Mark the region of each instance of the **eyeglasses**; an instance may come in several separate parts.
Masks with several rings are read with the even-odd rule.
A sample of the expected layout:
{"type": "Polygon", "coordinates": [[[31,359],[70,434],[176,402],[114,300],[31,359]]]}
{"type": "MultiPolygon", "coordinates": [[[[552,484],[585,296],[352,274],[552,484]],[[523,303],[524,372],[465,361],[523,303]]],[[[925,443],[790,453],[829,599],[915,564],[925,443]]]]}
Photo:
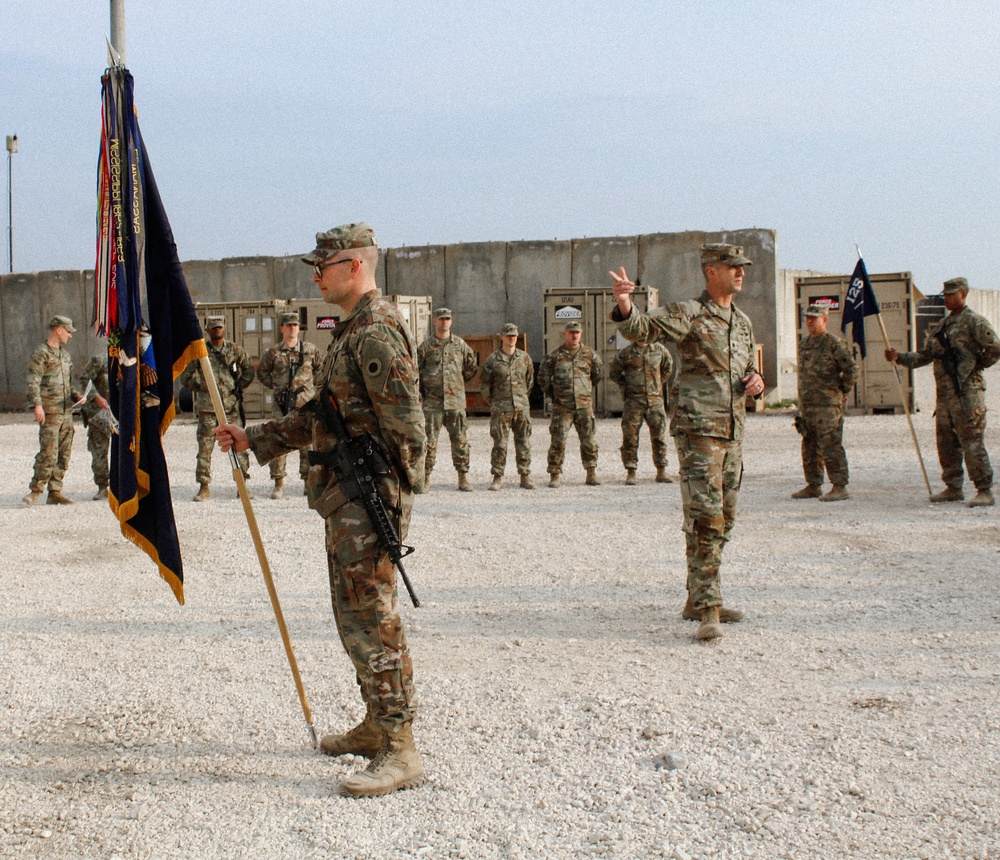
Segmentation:
{"type": "Polygon", "coordinates": [[[354,258],[346,258],[339,260],[320,264],[313,267],[317,278],[322,278],[322,272],[325,268],[343,263],[349,263],[353,262],[354,258]]]}

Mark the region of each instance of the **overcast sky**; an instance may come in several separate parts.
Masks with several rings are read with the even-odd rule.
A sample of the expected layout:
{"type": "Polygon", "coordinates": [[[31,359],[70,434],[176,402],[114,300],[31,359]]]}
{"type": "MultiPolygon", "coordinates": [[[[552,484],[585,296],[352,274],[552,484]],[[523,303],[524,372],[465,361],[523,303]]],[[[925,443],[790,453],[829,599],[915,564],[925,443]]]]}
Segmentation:
{"type": "MultiPolygon", "coordinates": [[[[993,288],[997,246],[1000,134],[1000,3],[968,0],[759,0],[753,4],[702,0],[383,2],[126,0],[127,63],[134,76],[141,127],[182,260],[299,253],[312,248],[313,233],[350,220],[371,220],[383,246],[596,236],[756,227],[777,229],[780,266],[849,273],[859,241],[870,272],[911,271],[923,292],[939,292],[942,280],[965,274],[974,288],[993,288]]],[[[18,134],[20,151],[13,157],[14,261],[16,271],[92,267],[101,75],[106,64],[109,0],[3,0],[0,33],[0,134],[18,134]]]]}

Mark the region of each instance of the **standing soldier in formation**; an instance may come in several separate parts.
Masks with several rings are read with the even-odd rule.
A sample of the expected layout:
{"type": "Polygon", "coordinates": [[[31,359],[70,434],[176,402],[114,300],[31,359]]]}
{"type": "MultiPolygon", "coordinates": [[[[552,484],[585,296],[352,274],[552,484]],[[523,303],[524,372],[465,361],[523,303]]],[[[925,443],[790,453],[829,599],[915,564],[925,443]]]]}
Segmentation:
{"type": "Polygon", "coordinates": [[[546,355],[539,368],[538,385],[551,402],[550,441],[547,468],[550,476],[549,487],[559,488],[569,427],[574,426],[579,436],[582,462],[586,472],[586,485],[600,485],[596,472],[598,458],[594,412],[595,387],[603,377],[602,363],[599,355],[587,345],[581,345],[582,329],[580,322],[573,321],[566,324],[564,331],[564,344],[546,355]]]}
{"type": "MultiPolygon", "coordinates": [[[[333,609],[340,638],[353,663],[366,713],[361,723],[347,733],[323,736],[320,747],[328,756],[355,755],[372,759],[368,767],[340,781],[340,793],[351,796],[375,796],[421,784],[425,770],[411,734],[416,702],[410,654],[398,608],[395,566],[381,545],[361,499],[348,500],[328,459],[338,437],[314,411],[298,408],[282,418],[244,429],[224,424],[217,432],[223,450],[253,450],[260,463],[312,443],[309,489],[310,506],[323,516],[333,609]]],[[[370,434],[388,468],[380,480],[380,493],[401,540],[405,541],[415,492],[421,491],[425,445],[414,341],[401,315],[378,291],[375,279],[378,251],[370,224],[348,224],[317,235],[317,248],[302,259],[315,268],[314,280],[326,301],[341,306],[346,317],[337,324],[317,384],[319,398],[334,398],[350,437],[370,434]]]]}
{"type": "Polygon", "coordinates": [[[112,431],[109,415],[100,404],[98,396],[106,402],[110,395],[107,365],[107,356],[90,358],[80,375],[79,382],[86,392],[88,385],[92,388],[81,410],[87,430],[88,442],[88,450],[91,455],[91,465],[94,481],[98,489],[92,500],[108,499],[109,477],[109,454],[112,431]]]}
{"type": "Polygon", "coordinates": [[[722,552],[734,526],[737,497],[742,475],[742,441],[746,416],[745,395],[759,396],[765,384],[756,367],[754,341],[750,319],[733,305],[733,297],[741,291],[746,267],[750,262],[739,245],[707,244],[701,248],[701,261],[706,287],[698,299],[668,304],[651,315],[635,312],[630,297],[636,286],[627,276],[624,267],[612,275],[617,305],[610,318],[619,324],[619,332],[629,340],[668,341],[677,344],[680,367],[673,389],[671,428],[678,452],[688,572],[688,598],[681,617],[700,621],[695,639],[713,639],[722,635],[721,622],[740,620],[741,611],[723,608],[719,573],[722,552]]]}
{"type": "Polygon", "coordinates": [[[453,463],[458,475],[458,489],[467,492],[473,490],[467,476],[469,468],[470,452],[467,438],[466,401],[465,383],[473,379],[478,369],[476,353],[459,337],[451,334],[452,312],[447,308],[438,308],[433,313],[434,334],[422,342],[418,348],[420,386],[426,430],[425,491],[430,485],[430,476],[436,461],[437,444],[442,423],[450,436],[453,463]]]}
{"type": "Polygon", "coordinates": [[[612,363],[609,373],[610,379],[622,389],[623,400],[621,457],[626,471],[626,485],[635,485],[638,462],[639,433],[644,420],[648,426],[657,483],[672,483],[666,472],[667,450],[665,435],[667,421],[664,403],[664,387],[669,383],[674,363],[667,347],[661,342],[649,343],[643,340],[635,342],[619,351],[612,363]]]}
{"type": "MultiPolygon", "coordinates": [[[[33,353],[29,361],[26,380],[26,396],[27,404],[39,426],[39,451],[35,459],[33,476],[23,502],[29,506],[35,505],[42,492],[48,487],[47,504],[73,504],[72,500],[62,493],[63,479],[69,464],[74,433],[72,409],[82,400],[82,394],[75,388],[71,355],[65,347],[75,330],[70,317],[58,315],[50,319],[47,339],[33,353]]],[[[108,408],[108,402],[100,396],[101,407],[108,408]]]]}
{"type": "Polygon", "coordinates": [[[503,325],[500,333],[501,347],[492,353],[484,363],[481,375],[481,394],[491,409],[490,431],[493,444],[491,455],[491,471],[493,479],[489,489],[496,491],[501,489],[506,462],[509,435],[513,430],[516,465],[520,478],[520,488],[535,489],[530,475],[531,453],[530,446],[531,426],[529,396],[534,378],[533,364],[529,355],[516,347],[519,332],[516,324],[508,323],[503,325]]]}
{"type": "MultiPolygon", "coordinates": [[[[227,421],[245,423],[242,413],[242,391],[254,380],[254,367],[243,348],[231,341],[225,340],[225,317],[212,315],[206,319],[206,329],[209,335],[208,355],[222,402],[227,421]]],[[[194,393],[194,408],[198,418],[197,429],[198,453],[196,467],[196,478],[200,487],[193,500],[198,502],[210,499],[211,467],[212,452],[215,442],[216,415],[206,382],[203,377],[199,361],[195,360],[189,363],[179,378],[180,384],[194,393]]],[[[249,479],[249,458],[244,452],[238,458],[244,477],[249,479]]]]}
{"type": "MultiPolygon", "coordinates": [[[[259,362],[256,376],[265,387],[274,391],[273,398],[272,417],[281,417],[310,401],[315,393],[314,377],[321,370],[322,360],[317,346],[300,339],[300,320],[298,312],[286,312],[279,315],[279,328],[282,338],[279,343],[269,348],[259,362]]],[[[286,476],[286,455],[273,458],[269,466],[270,476],[274,482],[274,488],[271,494],[271,499],[281,499],[284,494],[284,480],[286,476]]],[[[299,472],[304,482],[307,477],[309,468],[308,459],[308,447],[299,450],[299,472]]]]}
{"type": "Polygon", "coordinates": [[[806,487],[792,494],[793,499],[819,498],[825,502],[849,499],[847,487],[849,481],[848,464],[842,441],[844,407],[848,395],[858,379],[858,368],[850,348],[844,340],[827,333],[828,310],[825,305],[813,304],[804,312],[808,334],[799,342],[798,384],[799,413],[794,424],[802,435],[801,452],[806,487]],[[833,487],[823,496],[824,464],[833,487]]]}
{"type": "Polygon", "coordinates": [[[960,277],[943,282],[944,305],[950,314],[929,328],[923,349],[915,352],[900,353],[891,347],[885,350],[886,359],[913,369],[933,363],[937,399],[935,411],[937,447],[945,489],[930,498],[931,502],[963,501],[963,460],[977,491],[976,496],[965,504],[970,507],[994,505],[992,490],[993,471],[984,443],[986,424],[985,388],[982,371],[1000,360],[1000,344],[996,333],[984,318],[965,305],[969,287],[966,279],[960,277]]]}

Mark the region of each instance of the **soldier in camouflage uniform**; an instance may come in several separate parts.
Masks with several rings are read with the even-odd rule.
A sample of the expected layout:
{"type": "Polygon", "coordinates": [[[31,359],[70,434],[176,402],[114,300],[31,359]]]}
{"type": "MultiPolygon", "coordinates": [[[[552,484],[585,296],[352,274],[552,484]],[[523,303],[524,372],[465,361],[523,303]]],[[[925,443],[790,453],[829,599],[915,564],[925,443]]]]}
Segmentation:
{"type": "MultiPolygon", "coordinates": [[[[72,500],[62,493],[63,478],[69,464],[74,433],[72,410],[83,398],[74,383],[72,359],[68,350],[64,349],[75,331],[70,317],[58,315],[50,319],[48,337],[33,353],[29,361],[26,379],[26,396],[27,404],[39,426],[39,452],[35,459],[33,476],[23,503],[29,506],[35,505],[42,492],[48,487],[47,504],[73,504],[72,500]]],[[[101,396],[102,406],[107,407],[107,401],[101,396]]]]}
{"type": "MultiPolygon", "coordinates": [[[[262,357],[257,367],[257,377],[266,388],[274,390],[272,412],[272,417],[280,417],[312,400],[315,393],[314,378],[322,367],[322,356],[314,344],[300,340],[300,320],[298,312],[289,312],[279,315],[279,328],[282,338],[281,342],[269,348],[262,357]]],[[[281,455],[271,461],[269,468],[274,487],[271,499],[281,499],[284,494],[284,479],[286,475],[286,455],[281,455]]],[[[308,474],[308,447],[299,450],[299,470],[304,481],[308,474]]]]}
{"type": "Polygon", "coordinates": [[[828,311],[825,305],[811,304],[805,312],[806,325],[809,333],[799,343],[798,381],[799,413],[794,424],[802,435],[801,451],[806,487],[792,494],[793,499],[819,498],[825,502],[849,499],[847,488],[849,480],[848,463],[842,441],[844,406],[847,396],[857,382],[858,368],[850,348],[843,340],[827,333],[828,311]],[[827,495],[822,494],[824,464],[832,486],[827,495]]]}
{"type": "Polygon", "coordinates": [[[913,369],[933,363],[937,397],[935,411],[937,447],[945,489],[929,499],[935,502],[963,501],[963,461],[978,494],[966,504],[970,507],[993,506],[992,486],[993,472],[984,443],[986,424],[985,386],[982,371],[1000,360],[1000,345],[997,334],[984,318],[966,306],[968,284],[966,278],[954,278],[943,283],[944,304],[949,313],[944,319],[929,328],[923,348],[915,352],[900,353],[890,347],[885,352],[886,359],[913,369]]]}
{"type": "Polygon", "coordinates": [[[425,488],[429,487],[431,473],[435,464],[438,439],[443,424],[450,437],[453,464],[458,474],[458,490],[468,492],[473,489],[467,478],[470,459],[470,451],[467,438],[466,401],[465,383],[473,379],[478,369],[477,355],[461,338],[451,334],[452,312],[447,308],[438,308],[432,313],[435,333],[420,344],[417,351],[426,433],[426,461],[425,488]]]}
{"type": "Polygon", "coordinates": [[[610,367],[609,378],[621,388],[623,399],[621,456],[626,472],[626,485],[635,485],[638,462],[639,433],[644,420],[648,425],[657,483],[671,483],[672,479],[666,474],[667,452],[665,437],[667,422],[664,400],[664,386],[669,383],[673,367],[673,361],[667,347],[661,342],[650,343],[636,341],[618,352],[610,367]]]}
{"type": "Polygon", "coordinates": [[[108,499],[109,467],[109,453],[112,431],[108,412],[100,406],[98,395],[106,402],[110,395],[106,356],[90,358],[80,374],[79,383],[85,391],[89,385],[91,390],[81,410],[87,430],[88,450],[91,455],[91,464],[94,481],[98,489],[92,500],[108,499]]]}
{"type": "Polygon", "coordinates": [[[586,485],[600,485],[596,470],[598,458],[594,413],[594,401],[595,387],[603,377],[603,369],[600,357],[590,346],[581,345],[582,329],[580,322],[573,321],[566,324],[564,331],[564,344],[546,355],[539,368],[538,385],[551,403],[550,440],[547,469],[550,476],[549,487],[559,488],[561,480],[561,474],[569,428],[574,425],[579,436],[582,462],[586,472],[586,485]]]}
{"type": "MultiPolygon", "coordinates": [[[[206,329],[209,335],[208,354],[227,420],[233,422],[240,420],[238,386],[240,392],[252,382],[255,374],[253,364],[241,346],[225,339],[225,319],[221,316],[213,316],[206,319],[206,329]]],[[[196,465],[196,479],[200,486],[194,501],[210,500],[211,466],[212,452],[215,442],[216,415],[206,382],[203,377],[199,361],[195,360],[189,363],[179,378],[180,384],[194,393],[194,407],[198,422],[197,427],[198,454],[196,465]]],[[[249,460],[247,454],[240,454],[238,460],[245,478],[249,479],[249,460]]]]}
{"type": "MultiPolygon", "coordinates": [[[[324,518],[333,609],[341,640],[353,663],[367,713],[361,723],[348,733],[323,737],[320,748],[329,755],[355,754],[373,759],[367,768],[340,782],[341,794],[370,797],[419,784],[423,779],[423,764],[413,742],[412,723],[416,707],[411,658],[399,613],[395,567],[378,540],[361,500],[347,501],[331,468],[322,464],[323,455],[336,445],[336,438],[311,409],[296,409],[283,418],[244,429],[225,424],[216,431],[223,450],[251,448],[261,464],[311,443],[314,449],[308,483],[310,504],[324,518]]],[[[379,294],[375,279],[378,251],[371,226],[364,223],[346,225],[317,235],[317,249],[302,259],[315,267],[314,280],[326,301],[341,306],[346,317],[337,324],[317,383],[318,397],[332,392],[350,435],[372,434],[390,467],[381,481],[380,494],[405,541],[415,492],[421,492],[424,473],[425,435],[419,395],[415,345],[401,314],[379,294]]]]}
{"type": "Polygon", "coordinates": [[[742,612],[722,607],[719,570],[723,548],[731,537],[742,474],[742,441],[746,416],[745,395],[761,395],[765,384],[756,367],[753,332],[749,318],[733,305],[733,297],[741,291],[747,260],[740,245],[710,244],[701,247],[701,262],[707,288],[698,299],[669,304],[648,315],[635,312],[630,298],[635,286],[623,270],[612,274],[617,305],[610,317],[619,324],[619,332],[629,340],[670,341],[677,345],[680,369],[671,391],[671,430],[678,451],[688,572],[688,599],[681,616],[700,622],[695,639],[713,639],[722,635],[721,622],[740,620],[742,612]]]}
{"type": "Polygon", "coordinates": [[[491,471],[493,478],[489,490],[500,491],[507,458],[508,439],[512,430],[514,437],[516,466],[520,477],[520,486],[524,489],[535,489],[530,475],[531,453],[530,447],[531,425],[529,397],[534,378],[534,368],[530,356],[516,346],[519,334],[517,324],[508,323],[503,325],[500,333],[501,347],[492,353],[484,362],[481,375],[481,394],[491,409],[490,431],[493,444],[491,455],[491,471]]]}

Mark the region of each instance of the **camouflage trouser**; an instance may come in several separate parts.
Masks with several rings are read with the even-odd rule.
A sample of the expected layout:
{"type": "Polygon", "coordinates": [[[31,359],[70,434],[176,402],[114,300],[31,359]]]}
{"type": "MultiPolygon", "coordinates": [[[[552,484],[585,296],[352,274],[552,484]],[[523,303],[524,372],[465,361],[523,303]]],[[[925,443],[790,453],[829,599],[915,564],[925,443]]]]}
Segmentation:
{"type": "Polygon", "coordinates": [[[32,491],[42,493],[48,485],[49,491],[62,491],[64,475],[69,465],[74,435],[73,417],[72,412],[45,412],[45,423],[39,426],[39,452],[35,458],[33,476],[29,486],[32,491]]]}
{"type": "Polygon", "coordinates": [[[470,450],[467,438],[467,424],[465,411],[459,410],[425,409],[424,412],[427,448],[426,449],[425,472],[430,474],[436,461],[438,438],[443,423],[450,438],[453,465],[457,472],[469,472],[470,450]]]}
{"type": "Polygon", "coordinates": [[[808,485],[819,487],[824,483],[824,467],[831,483],[836,486],[846,486],[849,481],[848,462],[842,442],[843,428],[843,411],[840,407],[830,406],[828,407],[804,408],[800,410],[802,431],[801,452],[805,480],[808,485]]]}
{"type": "Polygon", "coordinates": [[[984,443],[984,436],[986,428],[986,410],[984,393],[979,390],[967,391],[961,400],[957,396],[941,397],[937,400],[935,413],[937,449],[944,483],[953,489],[961,489],[963,484],[963,457],[970,479],[978,490],[991,488],[993,477],[992,467],[984,443]]]}
{"type": "Polygon", "coordinates": [[[88,437],[87,446],[91,456],[91,464],[94,481],[99,488],[106,488],[109,483],[109,454],[111,435],[104,430],[91,423],[88,427],[88,437]]]}
{"type": "MultiPolygon", "coordinates": [[[[214,412],[198,412],[198,418],[197,431],[198,451],[196,467],[196,479],[199,484],[209,484],[211,480],[211,462],[213,450],[216,446],[216,439],[214,431],[218,424],[214,412]]],[[[245,451],[237,454],[237,458],[245,478],[249,479],[249,455],[245,451]]],[[[227,416],[227,421],[239,424],[238,414],[227,416]]]]}
{"type": "Polygon", "coordinates": [[[515,447],[515,458],[518,475],[526,475],[530,474],[531,453],[530,444],[531,428],[530,415],[522,410],[511,412],[499,412],[495,411],[491,413],[490,432],[493,443],[491,454],[491,472],[493,476],[503,477],[507,456],[509,434],[513,431],[515,447]]]}
{"type": "Polygon", "coordinates": [[[622,431],[622,445],[620,450],[623,464],[626,469],[638,469],[638,459],[639,433],[644,420],[647,424],[651,442],[653,463],[658,468],[667,467],[667,449],[665,438],[667,419],[663,405],[649,406],[645,403],[627,399],[624,404],[621,423],[622,431]]]}
{"type": "MultiPolygon", "coordinates": [[[[272,480],[283,479],[287,476],[286,467],[286,462],[288,455],[280,455],[272,460],[269,464],[269,473],[272,480]]],[[[299,470],[300,476],[304,481],[309,473],[308,452],[312,449],[310,445],[299,450],[298,454],[299,458],[299,470]]]]}
{"type": "MultiPolygon", "coordinates": [[[[341,641],[354,665],[362,697],[375,723],[386,731],[397,732],[412,721],[416,708],[411,659],[398,609],[395,567],[384,552],[380,550],[363,506],[359,501],[346,503],[325,520],[326,541],[333,611],[341,641]]],[[[405,539],[412,506],[405,506],[398,525],[401,539],[405,539]]]]}
{"type": "Polygon", "coordinates": [[[596,439],[594,414],[590,407],[565,412],[553,411],[550,423],[550,445],[548,453],[547,472],[551,474],[561,473],[570,425],[575,427],[580,440],[581,459],[585,469],[596,469],[598,458],[598,447],[596,439]]]}
{"type": "Polygon", "coordinates": [[[730,538],[735,518],[737,497],[742,475],[742,442],[704,436],[676,435],[675,440],[678,454],[688,573],[687,589],[696,612],[722,605],[719,571],[723,548],[730,538]]]}

